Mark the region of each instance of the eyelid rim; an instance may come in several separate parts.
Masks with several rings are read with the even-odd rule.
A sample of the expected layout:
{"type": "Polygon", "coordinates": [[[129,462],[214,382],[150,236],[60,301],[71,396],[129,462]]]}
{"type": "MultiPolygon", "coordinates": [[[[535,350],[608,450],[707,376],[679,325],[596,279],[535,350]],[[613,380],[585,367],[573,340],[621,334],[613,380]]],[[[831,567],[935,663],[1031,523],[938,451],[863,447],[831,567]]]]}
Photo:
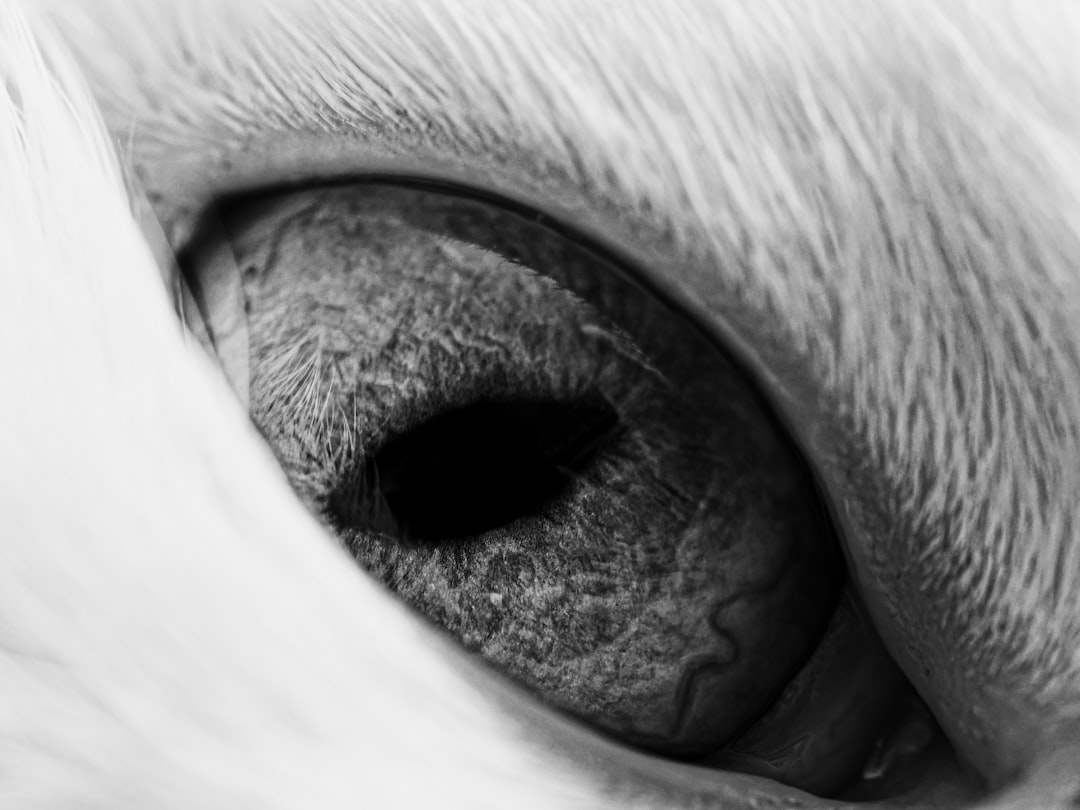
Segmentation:
{"type": "Polygon", "coordinates": [[[207,229],[220,238],[198,239],[189,255],[181,256],[179,260],[184,309],[182,319],[203,347],[216,362],[245,411],[249,409],[250,387],[250,353],[248,327],[240,268],[225,236],[223,226],[210,209],[202,219],[202,228],[207,229]],[[194,267],[199,267],[198,275],[190,271],[194,267]]]}

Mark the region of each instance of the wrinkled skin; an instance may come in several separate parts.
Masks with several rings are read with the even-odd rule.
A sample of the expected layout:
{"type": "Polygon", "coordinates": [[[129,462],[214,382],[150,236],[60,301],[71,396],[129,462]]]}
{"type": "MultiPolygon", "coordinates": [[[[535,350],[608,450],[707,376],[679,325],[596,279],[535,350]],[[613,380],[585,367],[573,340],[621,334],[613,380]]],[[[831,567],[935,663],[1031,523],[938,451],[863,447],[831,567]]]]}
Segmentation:
{"type": "Polygon", "coordinates": [[[55,56],[42,68],[10,25],[15,7],[0,4],[0,108],[0,272],[5,383],[0,520],[1,804],[32,807],[347,806],[834,806],[764,780],[673,764],[631,753],[555,716],[461,654],[362,575],[304,507],[212,366],[182,336],[170,307],[169,247],[182,248],[208,202],[230,191],[382,171],[437,176],[496,191],[573,222],[649,269],[656,285],[752,368],[823,480],[857,589],[891,654],[930,709],[988,802],[1068,807],[1080,794],[1080,556],[1073,517],[1080,465],[1080,278],[1077,16],[1070,4],[884,2],[798,3],[490,3],[299,0],[261,5],[67,0],[32,4],[33,23],[47,44],[52,20],[76,54],[77,69],[55,56]],[[132,170],[139,235],[94,117],[95,104],[132,170]]]}

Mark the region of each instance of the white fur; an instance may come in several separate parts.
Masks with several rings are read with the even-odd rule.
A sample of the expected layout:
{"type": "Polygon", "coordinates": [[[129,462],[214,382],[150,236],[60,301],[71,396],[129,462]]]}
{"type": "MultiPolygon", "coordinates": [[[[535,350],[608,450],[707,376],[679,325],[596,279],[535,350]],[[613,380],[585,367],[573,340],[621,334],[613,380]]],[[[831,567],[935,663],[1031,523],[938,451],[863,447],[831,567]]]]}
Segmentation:
{"type": "MultiPolygon", "coordinates": [[[[214,192],[276,175],[291,176],[414,162],[550,203],[654,262],[691,307],[719,322],[798,408],[845,511],[853,561],[891,647],[961,749],[994,781],[1031,766],[1039,752],[1080,738],[1080,547],[1075,509],[1080,474],[1080,132],[1077,6],[1066,2],[670,2],[343,2],[327,0],[234,3],[55,2],[47,19],[58,21],[169,233],[182,237],[196,207],[214,192]]],[[[200,357],[182,344],[85,90],[53,44],[44,68],[9,1],[0,7],[0,67],[10,98],[0,97],[0,293],[7,304],[0,328],[4,367],[0,589],[2,741],[19,790],[42,805],[93,794],[102,806],[181,806],[254,802],[262,806],[333,806],[363,792],[373,802],[515,805],[600,802],[582,771],[517,740],[508,720],[477,696],[466,666],[430,647],[423,632],[333,551],[299,508],[200,357]]]]}

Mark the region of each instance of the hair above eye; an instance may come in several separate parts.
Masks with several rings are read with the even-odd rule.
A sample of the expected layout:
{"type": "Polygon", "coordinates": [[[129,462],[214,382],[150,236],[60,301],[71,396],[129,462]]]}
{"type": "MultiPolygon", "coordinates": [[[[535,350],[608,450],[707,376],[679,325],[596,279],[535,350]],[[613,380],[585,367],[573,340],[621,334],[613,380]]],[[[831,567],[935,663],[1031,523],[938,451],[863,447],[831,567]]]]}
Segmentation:
{"type": "MultiPolygon", "coordinates": [[[[727,357],[686,322],[593,251],[516,213],[472,200],[399,187],[353,184],[290,191],[223,203],[209,249],[234,258],[250,356],[250,411],[302,501],[323,519],[361,566],[470,650],[548,702],[623,741],[661,754],[768,775],[817,792],[835,792],[856,777],[903,689],[903,680],[866,626],[834,618],[844,577],[842,563],[810,476],[755,390],[727,357]],[[821,738],[779,758],[768,751],[816,703],[821,738]],[[859,674],[847,683],[816,649],[842,649],[841,668],[859,674]],[[856,725],[840,723],[857,691],[863,704],[856,725]]],[[[197,288],[204,246],[189,253],[187,273],[197,288]]]]}

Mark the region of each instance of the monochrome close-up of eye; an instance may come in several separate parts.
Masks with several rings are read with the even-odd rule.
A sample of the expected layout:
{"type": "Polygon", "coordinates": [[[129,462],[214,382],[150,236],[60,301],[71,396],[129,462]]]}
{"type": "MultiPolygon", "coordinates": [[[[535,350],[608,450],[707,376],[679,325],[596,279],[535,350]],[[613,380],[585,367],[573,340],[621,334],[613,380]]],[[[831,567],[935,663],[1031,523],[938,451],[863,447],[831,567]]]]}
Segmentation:
{"type": "Polygon", "coordinates": [[[819,794],[859,786],[866,796],[885,789],[883,766],[928,747],[935,731],[924,709],[911,712],[910,694],[845,585],[843,558],[809,471],[762,396],[716,344],[603,256],[544,222],[543,215],[440,190],[368,182],[254,195],[212,208],[182,257],[188,285],[187,321],[227,373],[306,507],[321,519],[362,567],[470,650],[550,703],[619,740],[660,755],[769,776],[819,794]],[[897,729],[920,728],[916,752],[897,729]]]}
{"type": "Polygon", "coordinates": [[[1005,810],[1080,807],[1080,317],[1080,65],[1073,57],[1080,19],[1069,0],[843,0],[821,5],[788,0],[263,0],[241,3],[110,0],[0,0],[0,493],[0,808],[178,808],[907,808],[1005,810]]]}

